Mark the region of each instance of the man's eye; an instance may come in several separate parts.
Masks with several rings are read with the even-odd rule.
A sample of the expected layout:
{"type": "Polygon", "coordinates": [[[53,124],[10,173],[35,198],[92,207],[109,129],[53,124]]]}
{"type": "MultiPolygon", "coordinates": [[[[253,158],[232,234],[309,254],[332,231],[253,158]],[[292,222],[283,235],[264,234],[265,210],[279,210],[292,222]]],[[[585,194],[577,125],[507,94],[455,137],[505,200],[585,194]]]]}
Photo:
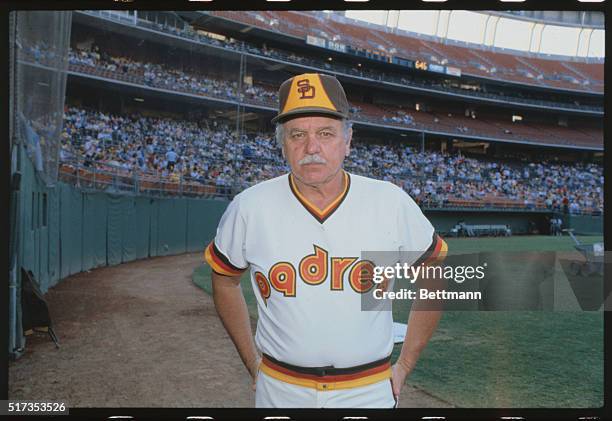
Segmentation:
{"type": "Polygon", "coordinates": [[[294,133],[292,136],[292,138],[297,139],[301,138],[305,135],[302,133],[294,133]]]}
{"type": "Polygon", "coordinates": [[[322,132],[321,135],[323,137],[332,137],[333,135],[333,133],[331,132],[322,132]]]}

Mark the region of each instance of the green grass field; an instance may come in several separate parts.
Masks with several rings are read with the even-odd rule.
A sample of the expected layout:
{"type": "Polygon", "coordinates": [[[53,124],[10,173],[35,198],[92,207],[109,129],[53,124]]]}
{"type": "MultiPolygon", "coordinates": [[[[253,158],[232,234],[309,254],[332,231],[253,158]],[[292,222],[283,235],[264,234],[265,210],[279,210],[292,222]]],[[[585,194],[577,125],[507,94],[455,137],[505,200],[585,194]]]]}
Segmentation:
{"type": "MultiPolygon", "coordinates": [[[[546,312],[456,311],[444,313],[437,330],[407,382],[459,407],[585,408],[603,406],[603,312],[546,312]]],[[[448,239],[449,250],[462,253],[485,251],[573,251],[573,243],[569,237],[526,236],[505,238],[448,239]]],[[[205,264],[194,270],[193,282],[211,294],[210,268],[205,264]]],[[[247,274],[242,279],[242,286],[251,317],[257,317],[256,300],[247,274]]],[[[396,303],[393,312],[395,321],[405,322],[409,310],[396,303]]],[[[602,242],[602,237],[578,237],[585,243],[602,242]]],[[[398,357],[401,345],[395,345],[393,360],[398,357]]]]}

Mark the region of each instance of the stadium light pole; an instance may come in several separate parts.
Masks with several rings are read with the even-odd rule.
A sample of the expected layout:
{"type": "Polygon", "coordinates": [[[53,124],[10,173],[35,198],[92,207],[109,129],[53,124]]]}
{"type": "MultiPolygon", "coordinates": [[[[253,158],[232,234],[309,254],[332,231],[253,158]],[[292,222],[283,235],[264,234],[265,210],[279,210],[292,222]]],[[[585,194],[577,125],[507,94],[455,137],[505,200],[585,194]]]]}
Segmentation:
{"type": "Polygon", "coordinates": [[[491,18],[492,15],[488,13],[484,26],[482,40],[482,45],[486,45],[486,39],[488,28],[489,22],[491,18]]]}
{"type": "Polygon", "coordinates": [[[448,34],[450,26],[453,10],[450,10],[448,15],[447,16],[446,26],[445,28],[444,35],[444,39],[447,40],[448,38],[448,34]]]}
{"type": "Polygon", "coordinates": [[[588,39],[587,46],[587,50],[585,56],[585,57],[589,58],[591,44],[592,36],[594,32],[594,29],[591,29],[590,32],[588,39]]]}
{"type": "Polygon", "coordinates": [[[579,32],[577,37],[575,55],[573,56],[577,57],[579,52],[580,43],[582,34],[585,28],[583,27],[582,27],[579,32]]]}
{"type": "Polygon", "coordinates": [[[536,23],[532,23],[531,26],[530,31],[530,35],[527,51],[531,53],[533,40],[534,32],[536,27],[536,23]]]}
{"type": "Polygon", "coordinates": [[[500,19],[498,16],[498,18],[494,20],[493,27],[493,37],[491,45],[493,47],[497,46],[495,44],[496,40],[498,25],[498,23],[500,19]]]}
{"type": "Polygon", "coordinates": [[[425,132],[423,129],[421,132],[421,153],[424,153],[425,149],[425,132]]]}
{"type": "Polygon", "coordinates": [[[237,101],[236,124],[236,139],[238,142],[241,137],[241,108],[242,98],[243,93],[242,84],[244,76],[246,63],[245,64],[246,58],[243,50],[242,49],[240,56],[240,60],[238,80],[238,97],[237,101]]]}
{"type": "Polygon", "coordinates": [[[541,29],[539,38],[538,43],[537,53],[541,53],[541,48],[543,36],[543,34],[545,30],[547,25],[543,24],[541,29]]]}

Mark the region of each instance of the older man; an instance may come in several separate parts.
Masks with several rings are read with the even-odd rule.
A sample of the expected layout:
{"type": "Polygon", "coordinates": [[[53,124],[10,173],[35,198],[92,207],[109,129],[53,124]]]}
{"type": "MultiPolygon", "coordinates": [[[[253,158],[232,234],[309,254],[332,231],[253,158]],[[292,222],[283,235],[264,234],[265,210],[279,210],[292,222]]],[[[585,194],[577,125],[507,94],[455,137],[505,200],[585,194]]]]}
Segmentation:
{"type": "Polygon", "coordinates": [[[364,250],[411,251],[419,255],[412,264],[419,264],[439,258],[446,250],[445,244],[411,198],[396,185],[350,174],[342,169],[343,161],[350,151],[352,128],[347,118],[349,107],[343,88],[335,78],[320,74],[302,74],[285,81],[279,89],[280,109],[275,119],[277,138],[291,169],[291,173],[261,183],[238,194],[230,204],[220,222],[215,238],[205,251],[205,259],[212,267],[213,297],[218,313],[253,381],[257,407],[330,407],[389,408],[396,405],[401,388],[434,330],[440,315],[438,311],[411,311],[406,338],[397,364],[390,366],[390,356],[393,346],[391,311],[363,311],[361,298],[375,286],[364,274],[373,268],[361,256],[364,250]],[[247,309],[240,287],[240,275],[248,268],[256,295],[259,317],[256,335],[253,341],[247,309]]]}

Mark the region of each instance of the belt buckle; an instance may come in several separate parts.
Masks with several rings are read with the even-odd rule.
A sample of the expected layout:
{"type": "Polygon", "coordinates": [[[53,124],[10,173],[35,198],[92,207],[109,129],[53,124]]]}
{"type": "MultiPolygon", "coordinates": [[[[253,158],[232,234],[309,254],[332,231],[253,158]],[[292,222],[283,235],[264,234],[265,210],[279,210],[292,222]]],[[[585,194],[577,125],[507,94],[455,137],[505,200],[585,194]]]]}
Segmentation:
{"type": "Polygon", "coordinates": [[[316,370],[315,368],[316,376],[322,377],[326,375],[328,370],[336,368],[333,366],[325,366],[323,367],[317,367],[316,370]]]}

